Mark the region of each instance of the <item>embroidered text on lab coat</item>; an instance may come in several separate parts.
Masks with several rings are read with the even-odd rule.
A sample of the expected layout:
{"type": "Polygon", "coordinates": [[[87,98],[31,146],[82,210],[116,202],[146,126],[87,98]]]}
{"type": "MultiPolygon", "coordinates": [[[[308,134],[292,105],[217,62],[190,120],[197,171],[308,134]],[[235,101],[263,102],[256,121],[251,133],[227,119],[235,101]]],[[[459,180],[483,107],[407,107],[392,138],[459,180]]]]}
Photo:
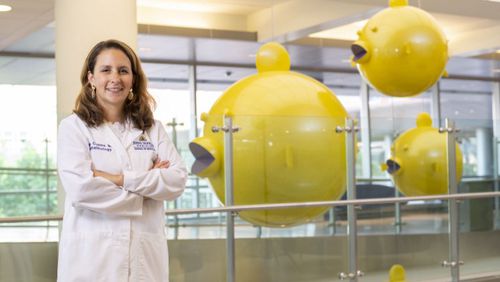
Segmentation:
{"type": "Polygon", "coordinates": [[[98,150],[110,152],[112,151],[112,149],[111,145],[107,144],[103,144],[97,143],[93,141],[94,142],[89,143],[89,151],[96,150],[98,150]]]}
{"type": "Polygon", "coordinates": [[[134,150],[140,150],[155,151],[154,145],[149,141],[133,141],[133,144],[134,150]]]}

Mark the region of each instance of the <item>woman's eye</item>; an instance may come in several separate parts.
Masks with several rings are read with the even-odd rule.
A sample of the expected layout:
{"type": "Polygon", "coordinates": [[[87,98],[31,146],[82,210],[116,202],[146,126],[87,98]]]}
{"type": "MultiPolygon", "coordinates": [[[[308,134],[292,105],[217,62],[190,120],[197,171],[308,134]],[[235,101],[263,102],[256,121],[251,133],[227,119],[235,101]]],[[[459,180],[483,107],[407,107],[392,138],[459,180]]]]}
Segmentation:
{"type": "Polygon", "coordinates": [[[124,69],[120,70],[120,72],[124,74],[128,74],[130,72],[128,70],[124,69]]]}

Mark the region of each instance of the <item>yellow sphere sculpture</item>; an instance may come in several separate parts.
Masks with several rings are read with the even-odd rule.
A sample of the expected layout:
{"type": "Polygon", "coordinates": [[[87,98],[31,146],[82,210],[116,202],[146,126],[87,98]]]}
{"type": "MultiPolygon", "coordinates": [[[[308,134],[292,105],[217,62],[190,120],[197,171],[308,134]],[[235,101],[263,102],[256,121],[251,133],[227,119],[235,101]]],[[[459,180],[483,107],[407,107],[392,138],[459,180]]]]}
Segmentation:
{"type": "Polygon", "coordinates": [[[396,264],[392,266],[389,272],[389,282],[406,282],[406,274],[405,270],[403,266],[398,264],[396,264]]]}
{"type": "Polygon", "coordinates": [[[420,9],[408,5],[407,0],[389,0],[390,7],[385,9],[374,15],[358,33],[359,39],[351,45],[351,49],[354,55],[352,59],[364,79],[374,88],[384,94],[391,96],[404,97],[417,95],[423,92],[433,85],[445,72],[445,68],[448,57],[448,49],[447,40],[443,32],[431,15],[420,9]]]}
{"type": "MultiPolygon", "coordinates": [[[[400,135],[394,142],[391,147],[391,157],[383,167],[391,176],[397,188],[406,196],[418,196],[440,194],[444,194],[448,193],[448,166],[446,145],[447,143],[447,138],[446,134],[440,133],[438,129],[433,127],[431,117],[426,113],[420,113],[416,122],[417,127],[409,130],[400,135]]],[[[460,182],[463,164],[462,153],[457,143],[455,147],[456,155],[456,182],[460,182]]]]}
{"type": "MultiPolygon", "coordinates": [[[[223,132],[213,132],[212,127],[222,127],[224,115],[233,117],[233,124],[241,129],[233,135],[234,185],[234,204],[239,205],[330,200],[338,199],[345,191],[346,180],[345,135],[336,133],[335,128],[340,125],[344,125],[347,112],[332,92],[326,86],[310,77],[290,71],[290,60],[286,49],[278,43],[267,43],[260,48],[256,57],[257,73],[242,79],[226,90],[211,108],[208,114],[204,113],[201,118],[204,122],[203,137],[196,138],[190,144],[190,149],[196,159],[191,171],[201,177],[207,177],[221,203],[225,201],[223,132]]],[[[240,213],[240,217],[254,224],[273,227],[282,227],[304,223],[328,210],[328,207],[304,208],[246,211],[240,213]]]]}

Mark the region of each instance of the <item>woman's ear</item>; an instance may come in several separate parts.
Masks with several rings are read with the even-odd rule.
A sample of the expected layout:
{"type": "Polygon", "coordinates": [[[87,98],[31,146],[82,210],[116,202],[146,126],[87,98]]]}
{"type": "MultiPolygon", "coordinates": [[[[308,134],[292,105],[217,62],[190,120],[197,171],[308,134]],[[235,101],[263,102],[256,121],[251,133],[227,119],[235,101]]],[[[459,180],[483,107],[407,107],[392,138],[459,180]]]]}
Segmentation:
{"type": "Polygon", "coordinates": [[[94,77],[91,71],[88,71],[87,76],[88,81],[93,85],[94,85],[94,77]]]}

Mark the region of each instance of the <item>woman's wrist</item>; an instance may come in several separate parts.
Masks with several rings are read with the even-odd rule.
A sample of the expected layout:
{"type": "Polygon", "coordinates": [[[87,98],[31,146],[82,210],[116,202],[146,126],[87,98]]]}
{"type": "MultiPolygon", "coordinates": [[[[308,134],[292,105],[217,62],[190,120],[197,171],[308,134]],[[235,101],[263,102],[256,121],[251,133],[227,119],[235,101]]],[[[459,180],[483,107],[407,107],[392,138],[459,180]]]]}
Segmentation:
{"type": "Polygon", "coordinates": [[[116,185],[119,186],[123,186],[124,178],[123,174],[119,174],[117,175],[104,172],[96,170],[94,170],[94,177],[102,177],[112,182],[116,185]]]}
{"type": "Polygon", "coordinates": [[[124,175],[122,174],[118,174],[120,175],[114,175],[115,181],[113,181],[116,185],[122,187],[124,183],[124,175]]]}

